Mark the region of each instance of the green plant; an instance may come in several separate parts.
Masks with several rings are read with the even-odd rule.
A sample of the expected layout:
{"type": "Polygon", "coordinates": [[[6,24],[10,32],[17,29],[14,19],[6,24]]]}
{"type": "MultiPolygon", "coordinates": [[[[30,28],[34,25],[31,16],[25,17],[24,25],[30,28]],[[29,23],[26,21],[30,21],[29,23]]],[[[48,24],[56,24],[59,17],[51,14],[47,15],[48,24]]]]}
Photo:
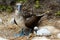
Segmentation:
{"type": "Polygon", "coordinates": [[[0,11],[2,7],[0,4],[0,11]]]}
{"type": "Polygon", "coordinates": [[[54,14],[57,16],[60,16],[60,11],[58,11],[54,14]]]}
{"type": "Polygon", "coordinates": [[[27,0],[15,0],[18,2],[27,2],[27,0]]]}
{"type": "Polygon", "coordinates": [[[7,5],[9,6],[4,5],[0,5],[0,11],[4,12],[3,11],[9,12],[9,13],[13,11],[13,10],[12,6],[7,5]]]}
{"type": "Polygon", "coordinates": [[[6,6],[2,5],[0,5],[0,10],[5,11],[6,10],[6,6]]]}
{"type": "Polygon", "coordinates": [[[14,10],[13,9],[11,6],[7,6],[6,11],[10,13],[14,10]]]}
{"type": "Polygon", "coordinates": [[[40,4],[38,0],[35,2],[35,8],[39,8],[40,6],[40,4]]]}

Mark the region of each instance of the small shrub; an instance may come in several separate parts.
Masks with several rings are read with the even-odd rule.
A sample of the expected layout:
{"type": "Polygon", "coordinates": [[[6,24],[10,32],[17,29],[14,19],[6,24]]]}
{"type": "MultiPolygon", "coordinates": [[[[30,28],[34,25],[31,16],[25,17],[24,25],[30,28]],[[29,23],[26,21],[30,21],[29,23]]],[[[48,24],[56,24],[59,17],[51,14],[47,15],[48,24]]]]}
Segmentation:
{"type": "Polygon", "coordinates": [[[10,12],[14,11],[13,10],[12,6],[0,5],[0,11],[3,12],[5,11],[10,13],[10,12]]]}
{"type": "Polygon", "coordinates": [[[27,2],[27,0],[15,0],[18,2],[27,2]]]}
{"type": "Polygon", "coordinates": [[[40,6],[39,1],[37,0],[35,3],[35,8],[39,8],[40,6]]]}
{"type": "Polygon", "coordinates": [[[5,11],[6,10],[6,6],[2,5],[0,5],[0,10],[5,11]]]}
{"type": "Polygon", "coordinates": [[[57,11],[58,12],[54,14],[57,16],[60,16],[60,11],[57,11]]]}
{"type": "Polygon", "coordinates": [[[6,9],[6,13],[7,12],[11,13],[13,10],[14,9],[10,6],[9,5],[6,9]]]}

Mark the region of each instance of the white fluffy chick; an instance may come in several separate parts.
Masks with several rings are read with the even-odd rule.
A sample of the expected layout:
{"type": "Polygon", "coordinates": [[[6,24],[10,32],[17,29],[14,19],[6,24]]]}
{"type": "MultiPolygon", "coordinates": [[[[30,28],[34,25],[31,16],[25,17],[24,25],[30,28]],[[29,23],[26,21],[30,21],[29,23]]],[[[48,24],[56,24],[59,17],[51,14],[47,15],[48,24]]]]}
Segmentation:
{"type": "Polygon", "coordinates": [[[34,28],[34,34],[37,34],[38,27],[36,25],[34,28]]]}

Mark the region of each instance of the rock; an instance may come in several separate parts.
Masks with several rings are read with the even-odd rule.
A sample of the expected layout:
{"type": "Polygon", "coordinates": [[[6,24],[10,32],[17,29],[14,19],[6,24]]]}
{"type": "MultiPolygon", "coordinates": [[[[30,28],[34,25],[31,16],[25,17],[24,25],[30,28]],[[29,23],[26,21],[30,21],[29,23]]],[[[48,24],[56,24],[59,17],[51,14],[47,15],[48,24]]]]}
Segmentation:
{"type": "Polygon", "coordinates": [[[47,36],[51,35],[51,33],[48,29],[44,28],[42,28],[37,31],[37,35],[46,36],[47,36]]]}
{"type": "Polygon", "coordinates": [[[9,40],[7,39],[0,37],[0,40],[9,40]]]}
{"type": "Polygon", "coordinates": [[[14,24],[14,18],[11,18],[10,22],[8,23],[13,24],[14,24]]]}
{"type": "Polygon", "coordinates": [[[0,17],[0,24],[2,24],[2,19],[0,17]]]}
{"type": "Polygon", "coordinates": [[[31,40],[51,40],[45,37],[35,37],[31,40]]]}
{"type": "Polygon", "coordinates": [[[44,28],[45,29],[46,28],[47,29],[53,34],[60,32],[60,29],[59,31],[56,27],[55,29],[55,26],[43,26],[39,28],[44,28]],[[55,31],[52,31],[53,30],[55,31]]]}
{"type": "Polygon", "coordinates": [[[2,4],[2,0],[0,0],[1,5],[2,4]]]}
{"type": "Polygon", "coordinates": [[[57,38],[60,38],[60,33],[58,33],[57,36],[57,38]]]}

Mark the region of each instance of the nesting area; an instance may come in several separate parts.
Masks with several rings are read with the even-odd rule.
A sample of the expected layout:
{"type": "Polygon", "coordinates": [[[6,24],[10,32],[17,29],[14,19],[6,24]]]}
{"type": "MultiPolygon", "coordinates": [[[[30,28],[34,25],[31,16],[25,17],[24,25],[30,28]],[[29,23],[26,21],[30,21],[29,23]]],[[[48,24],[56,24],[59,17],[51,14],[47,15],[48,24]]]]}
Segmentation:
{"type": "Polygon", "coordinates": [[[60,40],[60,0],[0,0],[0,40],[60,40]]]}
{"type": "MultiPolygon", "coordinates": [[[[37,35],[34,33],[29,33],[29,35],[27,36],[20,36],[15,34],[19,34],[21,28],[19,27],[15,24],[10,24],[8,23],[10,19],[9,20],[10,17],[9,16],[13,15],[11,13],[8,17],[8,15],[5,16],[7,16],[7,20],[3,19],[6,17],[4,16],[1,14],[0,13],[2,21],[4,23],[0,24],[0,37],[5,38],[7,39],[5,40],[39,40],[37,39],[44,40],[60,40],[60,25],[59,27],[60,23],[60,19],[58,17],[58,21],[55,17],[55,19],[51,19],[49,20],[45,17],[42,18],[40,24],[39,23],[40,35],[38,31],[37,35]],[[5,21],[6,21],[6,22],[5,23],[5,21]],[[46,31],[45,32],[45,30],[46,30],[46,31]],[[43,31],[44,31],[44,32],[43,33],[43,31]]],[[[26,32],[28,32],[27,30],[26,32]]]]}

